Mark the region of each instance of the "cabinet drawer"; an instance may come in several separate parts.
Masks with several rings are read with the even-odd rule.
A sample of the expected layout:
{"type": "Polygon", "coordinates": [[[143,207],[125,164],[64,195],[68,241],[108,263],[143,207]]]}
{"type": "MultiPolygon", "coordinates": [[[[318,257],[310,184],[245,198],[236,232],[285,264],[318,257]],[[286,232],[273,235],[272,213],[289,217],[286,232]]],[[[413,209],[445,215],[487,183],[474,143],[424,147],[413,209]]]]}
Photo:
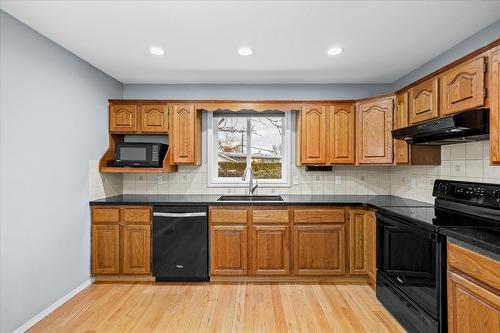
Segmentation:
{"type": "Polygon", "coordinates": [[[452,243],[448,243],[448,266],[452,267],[486,284],[500,291],[500,262],[475,252],[452,243]]]}
{"type": "Polygon", "coordinates": [[[247,209],[214,209],[210,211],[210,223],[232,223],[247,224],[247,209]]]}
{"type": "Polygon", "coordinates": [[[345,209],[296,209],[294,212],[294,222],[297,223],[341,223],[345,222],[345,209]]]}
{"type": "Polygon", "coordinates": [[[151,212],[150,208],[127,208],[123,209],[123,221],[126,222],[135,222],[135,223],[139,222],[146,223],[150,223],[151,221],[151,212]]]}
{"type": "Polygon", "coordinates": [[[253,210],[253,223],[288,223],[289,221],[289,215],[288,210],[281,210],[275,209],[277,210],[253,210]]]}
{"type": "Polygon", "coordinates": [[[119,222],[120,218],[120,212],[119,208],[93,208],[92,213],[92,221],[95,222],[119,222]]]}

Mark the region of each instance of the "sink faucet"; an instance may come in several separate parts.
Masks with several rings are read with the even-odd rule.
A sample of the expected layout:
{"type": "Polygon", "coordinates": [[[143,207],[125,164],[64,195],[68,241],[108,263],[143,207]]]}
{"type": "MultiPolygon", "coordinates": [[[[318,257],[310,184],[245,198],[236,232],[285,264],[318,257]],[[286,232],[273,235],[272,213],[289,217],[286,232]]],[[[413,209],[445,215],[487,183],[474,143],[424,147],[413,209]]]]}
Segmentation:
{"type": "Polygon", "coordinates": [[[256,180],[255,178],[255,185],[254,182],[254,176],[253,169],[249,165],[245,170],[243,174],[242,179],[244,181],[246,181],[248,171],[250,171],[249,188],[249,194],[251,197],[258,186],[257,178],[256,180]]]}

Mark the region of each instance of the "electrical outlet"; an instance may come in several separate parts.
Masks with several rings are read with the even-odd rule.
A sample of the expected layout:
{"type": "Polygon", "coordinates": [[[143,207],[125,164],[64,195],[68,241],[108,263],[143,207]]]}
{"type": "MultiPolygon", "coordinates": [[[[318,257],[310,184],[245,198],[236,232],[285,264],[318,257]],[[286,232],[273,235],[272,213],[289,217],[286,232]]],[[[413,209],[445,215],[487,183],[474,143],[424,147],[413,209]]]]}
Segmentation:
{"type": "Polygon", "coordinates": [[[163,184],[163,179],[162,175],[158,175],[157,178],[157,182],[159,185],[163,184]]]}
{"type": "Polygon", "coordinates": [[[417,187],[416,178],[412,177],[410,180],[410,186],[413,190],[414,189],[417,187]]]}
{"type": "Polygon", "coordinates": [[[402,183],[405,184],[407,183],[407,178],[406,177],[402,177],[402,183]]]}
{"type": "Polygon", "coordinates": [[[144,181],[144,176],[140,175],[138,178],[139,181],[144,181]]]}
{"type": "Polygon", "coordinates": [[[366,177],[365,176],[361,176],[360,179],[361,181],[365,182],[366,181],[366,177]]]}
{"type": "Polygon", "coordinates": [[[335,176],[335,184],[338,185],[342,184],[342,176],[335,176]]]}
{"type": "Polygon", "coordinates": [[[299,185],[299,176],[294,176],[293,179],[293,185],[299,185]]]}
{"type": "Polygon", "coordinates": [[[461,166],[459,165],[455,165],[455,170],[456,172],[460,172],[461,170],[461,166]]]}

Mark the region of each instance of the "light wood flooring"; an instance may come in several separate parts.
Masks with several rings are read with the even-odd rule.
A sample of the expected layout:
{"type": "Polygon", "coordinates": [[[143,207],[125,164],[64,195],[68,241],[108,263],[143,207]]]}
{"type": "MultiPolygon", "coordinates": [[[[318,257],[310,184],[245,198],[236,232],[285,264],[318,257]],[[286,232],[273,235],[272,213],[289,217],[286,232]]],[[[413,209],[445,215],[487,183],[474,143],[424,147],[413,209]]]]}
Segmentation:
{"type": "Polygon", "coordinates": [[[33,327],[29,332],[228,332],[405,332],[392,316],[376,300],[375,291],[368,285],[294,284],[216,284],[112,283],[96,283],[84,290],[33,327]]]}

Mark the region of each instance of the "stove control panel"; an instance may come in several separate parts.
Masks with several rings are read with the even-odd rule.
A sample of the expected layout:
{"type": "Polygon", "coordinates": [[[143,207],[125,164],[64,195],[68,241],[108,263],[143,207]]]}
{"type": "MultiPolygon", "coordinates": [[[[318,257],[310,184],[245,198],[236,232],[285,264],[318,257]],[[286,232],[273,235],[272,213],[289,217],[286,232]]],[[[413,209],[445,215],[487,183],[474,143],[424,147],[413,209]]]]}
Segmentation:
{"type": "Polygon", "coordinates": [[[444,199],[454,200],[471,203],[487,207],[500,208],[500,184],[489,184],[465,182],[461,182],[445,180],[439,180],[439,179],[434,182],[433,196],[444,199]]]}

